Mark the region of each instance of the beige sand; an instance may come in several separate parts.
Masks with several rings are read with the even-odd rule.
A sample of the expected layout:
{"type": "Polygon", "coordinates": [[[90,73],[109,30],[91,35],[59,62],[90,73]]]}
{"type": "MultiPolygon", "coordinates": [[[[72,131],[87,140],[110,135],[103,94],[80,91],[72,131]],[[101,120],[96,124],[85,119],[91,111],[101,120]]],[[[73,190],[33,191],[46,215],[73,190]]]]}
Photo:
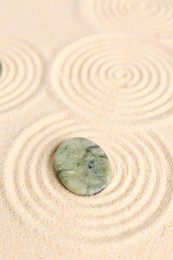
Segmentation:
{"type": "Polygon", "coordinates": [[[51,1],[32,0],[20,1],[9,0],[1,1],[0,16],[0,59],[3,69],[0,81],[0,193],[0,259],[121,259],[173,259],[173,101],[173,49],[171,48],[173,40],[173,1],[148,0],[62,0],[51,1]],[[79,136],[89,138],[101,145],[111,159],[114,175],[110,185],[100,194],[90,197],[79,197],[67,191],[57,179],[53,167],[53,154],[57,147],[64,139],[79,136]]]}

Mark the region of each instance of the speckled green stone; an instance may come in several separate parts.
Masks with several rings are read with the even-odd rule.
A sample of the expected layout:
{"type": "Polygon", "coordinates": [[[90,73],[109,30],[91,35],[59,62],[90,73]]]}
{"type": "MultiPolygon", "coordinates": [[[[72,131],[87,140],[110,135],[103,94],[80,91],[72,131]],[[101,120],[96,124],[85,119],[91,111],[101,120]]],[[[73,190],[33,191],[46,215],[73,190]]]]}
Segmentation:
{"type": "Polygon", "coordinates": [[[57,173],[60,180],[67,189],[72,192],[76,194],[85,196],[94,195],[98,193],[106,187],[110,181],[112,177],[112,171],[110,162],[107,156],[103,150],[95,143],[87,139],[81,138],[73,138],[66,141],[60,145],[55,154],[55,169],[57,173]]]}

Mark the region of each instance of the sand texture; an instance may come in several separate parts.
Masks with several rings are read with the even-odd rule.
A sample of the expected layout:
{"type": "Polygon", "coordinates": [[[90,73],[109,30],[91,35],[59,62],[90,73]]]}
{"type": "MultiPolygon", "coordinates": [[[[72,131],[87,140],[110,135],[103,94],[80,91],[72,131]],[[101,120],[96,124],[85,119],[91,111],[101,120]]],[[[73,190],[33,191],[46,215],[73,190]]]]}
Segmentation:
{"type": "Polygon", "coordinates": [[[124,260],[152,260],[173,260],[173,50],[173,0],[57,0],[44,1],[38,0],[22,1],[9,0],[0,2],[0,61],[2,68],[0,79],[0,255],[1,260],[73,259],[124,260]],[[53,155],[62,142],[72,137],[81,137],[89,139],[101,146],[110,159],[113,171],[113,177],[107,188],[97,195],[86,197],[78,196],[68,191],[60,182],[54,169],[53,155]]]}

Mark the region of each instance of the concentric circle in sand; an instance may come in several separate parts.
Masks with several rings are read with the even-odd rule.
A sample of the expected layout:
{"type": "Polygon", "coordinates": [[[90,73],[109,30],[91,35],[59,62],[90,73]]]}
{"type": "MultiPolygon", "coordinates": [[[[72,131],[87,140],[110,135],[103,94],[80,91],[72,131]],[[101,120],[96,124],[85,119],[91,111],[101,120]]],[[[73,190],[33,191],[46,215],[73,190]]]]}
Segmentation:
{"type": "Polygon", "coordinates": [[[17,107],[31,98],[38,90],[40,86],[39,85],[41,81],[42,77],[42,62],[37,51],[31,45],[24,42],[8,39],[0,39],[0,61],[2,68],[0,79],[0,113],[5,112],[17,107]]]}
{"type": "Polygon", "coordinates": [[[167,116],[173,111],[173,82],[172,75],[173,59],[170,50],[163,46],[125,36],[108,33],[104,33],[84,38],[68,46],[61,51],[55,59],[51,72],[52,85],[57,94],[67,106],[79,113],[87,117],[91,117],[97,120],[103,120],[121,122],[143,123],[150,120],[151,121],[167,116]]]}
{"type": "Polygon", "coordinates": [[[172,0],[141,0],[143,1],[135,0],[89,0],[87,1],[80,1],[80,10],[82,14],[88,21],[90,24],[92,20],[92,24],[96,26],[96,21],[100,22],[104,26],[109,29],[113,30],[117,32],[127,32],[137,34],[145,34],[158,37],[165,38],[171,38],[173,29],[173,9],[172,0]]]}
{"type": "Polygon", "coordinates": [[[172,165],[172,158],[163,141],[155,132],[129,133],[118,132],[113,129],[111,134],[107,128],[101,130],[96,126],[92,126],[86,122],[77,120],[70,116],[65,112],[47,116],[29,127],[19,135],[8,154],[4,167],[4,187],[8,203],[19,216],[31,226],[42,232],[47,234],[66,239],[71,238],[74,240],[83,239],[88,242],[101,241],[120,240],[128,238],[147,228],[162,216],[169,205],[172,195],[173,186],[172,165]],[[86,137],[98,143],[105,151],[111,160],[114,174],[112,181],[106,189],[101,193],[95,196],[89,197],[81,197],[71,193],[63,187],[56,176],[53,165],[53,155],[59,144],[68,138],[75,137],[75,136],[86,137]]]}

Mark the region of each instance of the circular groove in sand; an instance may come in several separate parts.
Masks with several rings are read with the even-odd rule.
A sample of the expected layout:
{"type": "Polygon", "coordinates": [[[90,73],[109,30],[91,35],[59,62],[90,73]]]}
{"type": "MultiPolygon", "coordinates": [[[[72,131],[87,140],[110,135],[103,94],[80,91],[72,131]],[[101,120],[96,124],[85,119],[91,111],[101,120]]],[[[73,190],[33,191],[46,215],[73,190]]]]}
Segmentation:
{"type": "Polygon", "coordinates": [[[173,184],[172,179],[172,159],[168,150],[161,139],[157,134],[152,132],[139,134],[135,133],[128,134],[123,132],[117,133],[113,130],[111,136],[104,128],[103,133],[98,127],[73,119],[66,113],[62,113],[48,116],[35,123],[22,132],[15,142],[8,155],[4,167],[4,187],[9,205],[19,214],[19,216],[32,226],[38,228],[41,232],[45,231],[54,235],[58,234],[75,239],[79,239],[78,235],[89,241],[102,240],[106,241],[110,239],[124,239],[146,228],[164,213],[172,197],[173,184]],[[95,196],[89,197],[82,197],[74,195],[65,189],[58,180],[53,168],[53,154],[59,144],[68,137],[83,136],[92,139],[102,146],[112,161],[114,176],[109,186],[101,193],[95,196]],[[76,229],[80,231],[76,234],[76,229]]]}
{"type": "Polygon", "coordinates": [[[173,102],[172,73],[173,61],[170,50],[161,45],[154,45],[147,41],[136,40],[123,35],[115,35],[111,33],[104,33],[91,36],[82,39],[68,46],[61,51],[55,59],[51,72],[51,78],[53,87],[55,91],[65,104],[77,112],[83,114],[87,117],[91,117],[98,120],[106,119],[112,121],[140,123],[165,117],[173,111],[173,102]]]}
{"type": "Polygon", "coordinates": [[[43,65],[40,56],[38,52],[34,47],[27,43],[22,41],[18,41],[7,39],[0,39],[0,61],[2,65],[2,73],[0,77],[0,113],[5,112],[17,107],[28,100],[39,90],[39,86],[43,75],[43,65]]]}
{"type": "Polygon", "coordinates": [[[82,13],[87,19],[90,18],[90,24],[93,19],[93,25],[97,21],[101,24],[109,29],[114,30],[117,32],[123,32],[121,31],[137,34],[141,34],[141,33],[153,36],[158,36],[162,38],[168,38],[172,37],[173,23],[173,9],[172,0],[164,0],[166,1],[158,0],[144,0],[140,1],[136,0],[90,0],[86,1],[80,1],[80,8],[82,13]]]}

